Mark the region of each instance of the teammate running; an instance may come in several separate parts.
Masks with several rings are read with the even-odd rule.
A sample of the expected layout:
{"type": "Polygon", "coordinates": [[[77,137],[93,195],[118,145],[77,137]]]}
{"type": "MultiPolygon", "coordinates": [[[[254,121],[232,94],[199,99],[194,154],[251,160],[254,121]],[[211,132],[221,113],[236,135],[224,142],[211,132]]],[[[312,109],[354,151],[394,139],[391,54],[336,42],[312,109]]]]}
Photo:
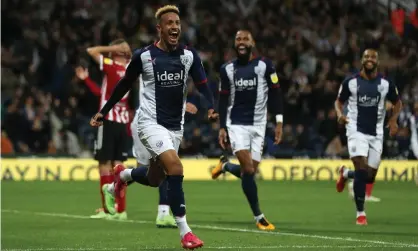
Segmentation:
{"type": "MultiPolygon", "coordinates": [[[[110,110],[132,87],[141,73],[144,91],[140,92],[140,105],[138,111],[137,127],[139,138],[153,158],[157,160],[164,168],[167,177],[168,189],[168,201],[180,232],[182,248],[193,249],[203,246],[203,242],[192,232],[186,221],[186,209],[183,188],[183,167],[177,152],[182,139],[187,85],[187,76],[191,75],[196,87],[205,97],[209,103],[208,117],[215,120],[218,115],[213,110],[213,97],[207,85],[207,80],[203,65],[197,52],[193,49],[178,43],[181,32],[179,12],[177,6],[167,5],[156,11],[157,26],[156,25],[160,40],[154,44],[150,45],[135,52],[124,76],[114,90],[112,95],[102,110],[93,117],[90,123],[93,126],[101,126],[103,118],[110,110]]],[[[151,175],[137,174],[134,169],[124,169],[122,165],[116,165],[115,172],[117,182],[115,186],[115,193],[125,186],[129,177],[138,182],[151,175]]],[[[149,172],[154,171],[156,165],[151,164],[149,172]]]]}
{"type": "Polygon", "coordinates": [[[279,80],[275,68],[269,59],[255,56],[252,51],[255,45],[252,35],[248,30],[239,30],[235,37],[235,48],[237,55],[237,59],[223,65],[220,70],[220,79],[221,77],[219,106],[220,120],[219,143],[223,149],[226,149],[227,136],[228,132],[233,152],[239,160],[240,165],[229,163],[226,156],[221,156],[220,162],[212,171],[212,178],[215,179],[226,170],[241,179],[242,188],[249,203],[256,222],[256,226],[261,230],[275,230],[274,225],[268,222],[265,216],[260,210],[255,175],[262,156],[267,119],[267,103],[269,103],[269,111],[275,116],[277,124],[275,131],[275,145],[280,143],[282,132],[283,112],[281,92],[279,85],[279,80]]]}
{"type": "Polygon", "coordinates": [[[353,188],[357,212],[356,225],[367,225],[367,220],[364,208],[366,189],[367,184],[372,184],[374,182],[381,159],[383,144],[384,129],[383,128],[386,110],[385,108],[386,100],[388,100],[393,104],[393,108],[392,116],[389,118],[388,125],[390,132],[390,136],[395,136],[398,129],[397,120],[402,108],[402,103],[395,85],[382,77],[377,71],[379,63],[378,52],[373,49],[366,49],[363,54],[361,62],[362,66],[360,73],[344,80],[340,88],[337,100],[335,102],[335,109],[337,113],[339,123],[346,125],[349,154],[356,171],[352,171],[343,166],[339,170],[340,176],[337,182],[336,187],[338,192],[342,192],[348,179],[354,179],[353,188]],[[346,117],[343,113],[343,106],[348,101],[348,112],[346,117]]]}

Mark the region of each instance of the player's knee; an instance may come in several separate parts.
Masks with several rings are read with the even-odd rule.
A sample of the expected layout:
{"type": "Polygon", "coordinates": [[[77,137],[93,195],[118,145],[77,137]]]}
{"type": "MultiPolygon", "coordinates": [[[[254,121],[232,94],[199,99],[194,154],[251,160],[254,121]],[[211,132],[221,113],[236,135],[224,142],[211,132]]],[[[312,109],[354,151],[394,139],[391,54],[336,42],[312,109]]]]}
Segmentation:
{"type": "Polygon", "coordinates": [[[111,166],[114,166],[119,164],[123,164],[123,162],[121,161],[112,161],[111,164],[111,166]]]}
{"type": "Polygon", "coordinates": [[[247,150],[241,150],[235,153],[240,163],[241,168],[241,172],[245,174],[254,174],[255,172],[255,171],[252,158],[251,157],[251,153],[247,150]]]}
{"type": "Polygon", "coordinates": [[[170,175],[183,175],[183,167],[180,161],[176,162],[173,162],[169,167],[168,169],[167,167],[167,174],[170,175]]]}
{"type": "Polygon", "coordinates": [[[159,187],[163,180],[164,179],[151,178],[151,180],[148,176],[149,186],[152,187],[159,187]]]}
{"type": "Polygon", "coordinates": [[[162,170],[161,172],[157,172],[152,175],[151,176],[149,172],[148,175],[147,175],[149,183],[151,187],[159,187],[162,182],[163,182],[166,177],[164,172],[162,170]]]}
{"type": "Polygon", "coordinates": [[[160,158],[161,163],[162,163],[166,170],[168,176],[169,175],[183,175],[183,167],[181,162],[179,158],[175,152],[173,153],[175,154],[167,155],[166,155],[162,158],[160,158]]]}
{"type": "Polygon", "coordinates": [[[369,184],[373,184],[375,181],[375,177],[371,177],[369,175],[366,182],[369,184]]]}
{"type": "Polygon", "coordinates": [[[251,175],[255,173],[255,170],[253,166],[251,165],[241,165],[241,171],[244,175],[245,174],[251,175]]]}
{"type": "Polygon", "coordinates": [[[112,172],[113,170],[112,166],[112,162],[110,161],[99,161],[99,171],[100,173],[107,172],[105,173],[109,172],[112,172]]]}
{"type": "Polygon", "coordinates": [[[352,161],[354,166],[356,170],[367,170],[367,165],[365,161],[362,157],[355,157],[351,159],[353,160],[352,161]]]}

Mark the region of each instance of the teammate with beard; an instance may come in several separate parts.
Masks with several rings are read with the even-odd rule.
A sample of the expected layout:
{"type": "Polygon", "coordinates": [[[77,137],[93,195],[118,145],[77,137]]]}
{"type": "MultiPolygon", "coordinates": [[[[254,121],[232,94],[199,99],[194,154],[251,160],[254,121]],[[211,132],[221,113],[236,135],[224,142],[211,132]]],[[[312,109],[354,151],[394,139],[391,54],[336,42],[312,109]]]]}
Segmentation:
{"type": "Polygon", "coordinates": [[[239,30],[235,37],[235,48],[237,55],[237,59],[223,65],[220,70],[220,86],[219,109],[220,120],[219,143],[223,149],[226,149],[227,136],[228,132],[233,152],[239,160],[240,165],[229,163],[226,156],[221,156],[220,162],[212,171],[212,178],[215,179],[226,170],[241,179],[242,188],[249,203],[256,222],[256,226],[261,230],[275,230],[274,224],[269,223],[260,209],[255,176],[262,155],[267,119],[267,105],[269,105],[269,111],[275,116],[277,124],[275,131],[275,144],[280,143],[282,132],[283,112],[282,97],[275,68],[269,59],[262,57],[256,57],[253,52],[255,44],[251,33],[247,30],[239,30]]]}
{"type": "MultiPolygon", "coordinates": [[[[119,82],[105,106],[90,121],[91,126],[97,127],[102,125],[102,119],[121,98],[132,88],[133,84],[142,73],[143,89],[140,93],[137,124],[137,131],[140,139],[152,157],[158,161],[163,167],[167,178],[168,192],[167,196],[171,210],[175,218],[180,234],[182,247],[186,249],[194,249],[203,246],[203,242],[193,233],[187,223],[186,216],[186,205],[183,190],[183,167],[177,152],[183,136],[183,127],[186,102],[187,78],[190,73],[198,91],[208,100],[208,119],[216,119],[218,115],[213,108],[213,96],[207,85],[206,73],[198,53],[193,49],[178,43],[181,32],[181,26],[178,7],[167,5],[157,10],[155,15],[157,22],[156,26],[160,40],[153,44],[138,50],[134,53],[125,75],[119,82]]],[[[121,177],[129,177],[133,180],[139,182],[147,178],[150,172],[158,172],[158,166],[150,164],[148,174],[138,173],[119,165],[115,169],[116,182],[115,189],[116,194],[130,181],[121,177]]]]}
{"type": "Polygon", "coordinates": [[[363,54],[362,59],[362,68],[359,74],[355,75],[344,80],[341,85],[337,99],[335,102],[335,108],[338,118],[338,123],[346,125],[349,154],[356,171],[352,171],[343,166],[339,170],[340,176],[337,182],[336,187],[338,192],[342,192],[348,179],[353,179],[354,198],[356,205],[357,212],[356,225],[367,225],[367,220],[364,206],[366,191],[366,185],[374,182],[381,159],[381,155],[383,147],[384,122],[386,110],[385,107],[387,99],[393,104],[392,115],[389,119],[387,127],[388,127],[390,136],[395,136],[398,129],[397,120],[402,108],[402,103],[395,85],[382,77],[377,71],[379,63],[377,50],[372,49],[366,49],[363,54]],[[343,106],[348,101],[348,112],[346,117],[343,113],[343,106]]]}

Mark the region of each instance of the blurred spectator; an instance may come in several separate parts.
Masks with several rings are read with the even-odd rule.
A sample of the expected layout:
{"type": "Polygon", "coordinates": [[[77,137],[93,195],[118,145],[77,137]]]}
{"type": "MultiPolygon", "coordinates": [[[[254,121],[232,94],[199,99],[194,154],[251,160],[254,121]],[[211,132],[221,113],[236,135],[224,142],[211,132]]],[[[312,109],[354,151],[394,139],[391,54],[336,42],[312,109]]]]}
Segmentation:
{"type": "MultiPolygon", "coordinates": [[[[341,129],[337,127],[333,104],[341,81],[346,77],[359,71],[361,54],[366,47],[379,49],[380,70],[397,85],[405,105],[405,110],[402,121],[412,121],[414,103],[418,101],[418,61],[417,52],[418,30],[418,11],[407,12],[402,6],[393,6],[390,0],[387,6],[378,6],[380,1],[330,1],[326,0],[270,1],[178,0],[182,21],[182,41],[197,48],[207,71],[209,85],[217,98],[218,71],[221,65],[234,57],[232,47],[235,31],[244,26],[251,30],[257,43],[257,53],[269,57],[276,65],[285,99],[285,121],[282,145],[273,146],[274,128],[270,120],[267,128],[265,154],[276,157],[321,156],[335,157],[344,156],[346,151],[341,129]]],[[[162,0],[124,1],[103,0],[99,1],[39,1],[7,0],[2,2],[2,129],[16,154],[55,154],[80,155],[85,150],[91,150],[94,131],[88,125],[88,120],[98,109],[97,98],[75,74],[75,68],[79,66],[88,69],[90,78],[97,83],[101,83],[101,74],[97,67],[85,53],[86,48],[94,44],[107,44],[117,38],[125,37],[133,48],[146,45],[157,40],[153,15],[156,8],[169,1],[162,0]]],[[[218,125],[206,121],[206,101],[198,94],[193,97],[199,111],[196,115],[186,114],[184,140],[180,150],[180,154],[214,156],[221,152],[217,142],[218,125]]],[[[407,138],[414,134],[413,123],[407,122],[395,139],[386,139],[384,154],[388,157],[404,156],[412,144],[407,138]]],[[[188,92],[196,93],[192,84],[188,92]]]]}

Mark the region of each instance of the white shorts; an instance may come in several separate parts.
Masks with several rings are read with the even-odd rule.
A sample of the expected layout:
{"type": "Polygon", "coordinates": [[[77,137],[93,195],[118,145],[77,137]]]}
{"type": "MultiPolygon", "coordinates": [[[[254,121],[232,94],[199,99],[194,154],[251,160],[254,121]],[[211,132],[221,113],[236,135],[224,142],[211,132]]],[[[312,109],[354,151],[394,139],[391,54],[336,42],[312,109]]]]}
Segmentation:
{"type": "Polygon", "coordinates": [[[228,125],[227,127],[232,150],[234,154],[238,151],[243,150],[250,150],[253,160],[260,162],[263,150],[265,133],[265,125],[257,125],[253,126],[249,125],[228,125]]]}
{"type": "Polygon", "coordinates": [[[143,165],[149,165],[150,163],[151,155],[141,141],[138,134],[138,126],[136,116],[135,117],[133,121],[130,126],[131,132],[133,139],[133,145],[132,149],[134,157],[136,158],[137,162],[143,165]]]}
{"type": "Polygon", "coordinates": [[[360,132],[356,132],[347,134],[348,143],[347,141],[350,158],[361,156],[368,158],[368,165],[376,170],[379,166],[381,161],[381,156],[383,148],[383,137],[373,136],[364,134],[360,132]]]}
{"type": "Polygon", "coordinates": [[[153,158],[157,157],[164,152],[170,150],[175,150],[177,153],[181,143],[183,135],[183,131],[171,131],[162,126],[157,124],[143,123],[138,123],[138,134],[139,138],[143,145],[151,156],[153,158]]]}

